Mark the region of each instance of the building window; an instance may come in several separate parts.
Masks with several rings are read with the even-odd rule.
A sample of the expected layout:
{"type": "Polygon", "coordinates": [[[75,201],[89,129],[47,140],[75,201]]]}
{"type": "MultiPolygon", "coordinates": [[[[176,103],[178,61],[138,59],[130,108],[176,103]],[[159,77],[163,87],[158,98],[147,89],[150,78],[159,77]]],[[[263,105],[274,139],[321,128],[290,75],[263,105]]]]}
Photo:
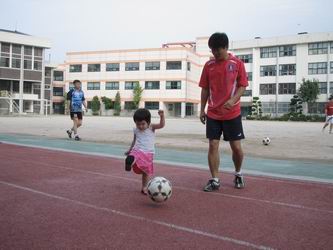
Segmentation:
{"type": "Polygon", "coordinates": [[[158,81],[146,81],[145,84],[145,89],[152,90],[160,89],[160,82],[158,81]]]}
{"type": "Polygon", "coordinates": [[[101,65],[99,64],[88,64],[88,72],[100,72],[101,68],[101,65]]]}
{"type": "Polygon", "coordinates": [[[105,85],[105,90],[119,90],[119,82],[106,82],[105,85]]]}
{"type": "Polygon", "coordinates": [[[145,65],[145,70],[160,70],[160,62],[146,62],[145,65]]]}
{"type": "Polygon", "coordinates": [[[308,46],[308,53],[309,55],[326,54],[328,53],[328,49],[329,43],[327,42],[321,42],[317,43],[309,43],[308,46]]]}
{"type": "Polygon", "coordinates": [[[69,84],[69,89],[74,89],[75,86],[74,85],[71,81],[69,84]]]}
{"type": "Polygon", "coordinates": [[[50,78],[51,76],[51,68],[49,67],[45,67],[45,72],[44,73],[45,77],[46,77],[50,78]]]}
{"type": "Polygon", "coordinates": [[[139,71],[139,62],[127,62],[129,63],[125,63],[125,71],[139,71]]]}
{"type": "Polygon", "coordinates": [[[151,110],[158,110],[159,108],[159,102],[145,102],[145,108],[151,110]]]}
{"type": "Polygon", "coordinates": [[[288,113],[289,113],[290,109],[290,103],[286,102],[278,102],[278,113],[283,113],[281,114],[288,113]]]}
{"type": "Polygon", "coordinates": [[[262,112],[268,114],[276,113],[276,104],[271,102],[262,102],[262,112]]]}
{"type": "Polygon", "coordinates": [[[63,81],[63,71],[54,71],[53,74],[54,81],[63,81]]]}
{"type": "Polygon", "coordinates": [[[251,63],[253,62],[253,58],[252,54],[248,54],[244,55],[237,55],[237,57],[245,63],[251,63]]]}
{"type": "Polygon", "coordinates": [[[283,76],[288,75],[296,75],[296,64],[281,64],[283,65],[279,65],[279,75],[283,76]]]}
{"type": "Polygon", "coordinates": [[[24,46],[24,69],[31,70],[32,70],[33,65],[32,60],[32,56],[33,50],[31,46],[24,46]]]}
{"type": "Polygon", "coordinates": [[[98,82],[88,82],[87,85],[87,90],[100,90],[100,83],[98,82]]]}
{"type": "Polygon", "coordinates": [[[17,45],[13,44],[12,47],[12,68],[20,68],[21,66],[21,47],[22,47],[21,45],[17,45]]]}
{"type": "Polygon", "coordinates": [[[0,67],[9,67],[10,65],[9,66],[10,58],[10,44],[8,43],[1,43],[1,47],[0,62],[0,67]]]}
{"type": "Polygon", "coordinates": [[[252,72],[247,72],[247,77],[248,81],[252,81],[253,78],[252,77],[253,73],[252,75],[252,72]]]}
{"type": "Polygon", "coordinates": [[[181,89],[181,81],[166,81],[166,89],[181,89]]]}
{"type": "Polygon", "coordinates": [[[327,88],[328,90],[327,86],[327,82],[319,82],[318,85],[319,89],[319,93],[322,94],[327,94],[327,88]]]}
{"type": "Polygon", "coordinates": [[[182,68],[182,62],[180,61],[168,61],[166,64],[166,69],[169,70],[181,70],[182,68]]]}
{"type": "Polygon", "coordinates": [[[62,87],[53,87],[53,96],[64,96],[64,92],[62,87]]]}
{"type": "Polygon", "coordinates": [[[26,60],[25,58],[24,63],[24,69],[26,69],[31,70],[32,68],[32,60],[26,60]]]}
{"type": "Polygon", "coordinates": [[[333,82],[330,82],[330,89],[329,93],[332,94],[333,94],[333,82]]]}
{"type": "Polygon", "coordinates": [[[69,68],[69,72],[82,72],[82,65],[80,64],[72,64],[74,65],[70,65],[69,68]]]}
{"type": "Polygon", "coordinates": [[[331,42],[330,45],[330,53],[333,53],[333,42],[331,42]]]}
{"type": "Polygon", "coordinates": [[[245,96],[243,97],[248,96],[252,96],[252,90],[245,90],[242,96],[245,96]]]}
{"type": "Polygon", "coordinates": [[[326,103],[324,102],[317,102],[313,103],[308,103],[308,113],[313,114],[324,114],[325,106],[326,103]]]}
{"type": "Polygon", "coordinates": [[[187,71],[191,71],[191,63],[189,62],[187,62],[187,71]]]}
{"type": "Polygon", "coordinates": [[[276,65],[269,65],[265,66],[261,66],[260,69],[260,74],[262,77],[269,76],[276,76],[276,65]]]}
{"type": "Polygon", "coordinates": [[[41,71],[42,69],[42,61],[38,61],[34,60],[34,70],[37,70],[41,71]]]}
{"type": "Polygon", "coordinates": [[[274,83],[272,84],[260,84],[260,95],[272,95],[276,94],[276,84],[274,83]]]}
{"type": "Polygon", "coordinates": [[[119,71],[120,69],[120,64],[118,63],[106,63],[106,71],[119,71]]]}
{"type": "Polygon", "coordinates": [[[295,94],[296,92],[296,83],[279,83],[279,89],[278,93],[281,94],[295,94]]]}
{"type": "Polygon", "coordinates": [[[34,50],[34,57],[38,57],[42,58],[43,54],[43,49],[41,48],[35,47],[34,50]]]}
{"type": "Polygon", "coordinates": [[[333,62],[330,62],[330,73],[333,74],[333,62]]]}
{"type": "Polygon", "coordinates": [[[327,74],[327,63],[325,62],[319,62],[317,63],[309,63],[308,66],[308,73],[309,75],[318,74],[327,74]]]}
{"type": "Polygon", "coordinates": [[[296,56],[296,45],[283,45],[285,46],[280,46],[279,49],[279,55],[280,57],[291,56],[296,56]]]}
{"type": "Polygon", "coordinates": [[[125,90],[130,90],[134,89],[135,85],[140,83],[137,81],[126,81],[125,84],[125,90]]]}
{"type": "Polygon", "coordinates": [[[34,65],[33,69],[36,70],[41,71],[42,69],[42,62],[43,58],[42,57],[43,53],[43,49],[41,48],[34,48],[34,62],[33,67],[34,65]]]}
{"type": "Polygon", "coordinates": [[[270,58],[277,57],[277,47],[266,47],[264,48],[260,48],[260,57],[263,58],[270,58]]]}
{"type": "Polygon", "coordinates": [[[125,101],[125,102],[124,106],[125,110],[131,110],[135,109],[135,106],[133,101],[125,101]]]}

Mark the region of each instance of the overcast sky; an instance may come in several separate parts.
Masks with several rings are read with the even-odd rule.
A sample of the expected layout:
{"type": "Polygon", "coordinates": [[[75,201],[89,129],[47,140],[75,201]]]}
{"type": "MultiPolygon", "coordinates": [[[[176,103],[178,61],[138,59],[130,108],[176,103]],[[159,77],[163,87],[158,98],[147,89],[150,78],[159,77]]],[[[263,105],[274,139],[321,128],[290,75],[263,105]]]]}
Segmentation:
{"type": "Polygon", "coordinates": [[[62,62],[65,58],[65,53],[69,51],[134,48],[160,47],[162,43],[178,41],[191,41],[200,36],[207,36],[216,31],[226,31],[231,40],[250,39],[257,36],[266,37],[294,34],[301,31],[314,32],[324,32],[333,31],[333,0],[327,0],[200,0],[83,0],[0,0],[1,11],[0,20],[0,28],[20,31],[41,37],[48,38],[52,43],[51,55],[54,62],[62,62]]]}

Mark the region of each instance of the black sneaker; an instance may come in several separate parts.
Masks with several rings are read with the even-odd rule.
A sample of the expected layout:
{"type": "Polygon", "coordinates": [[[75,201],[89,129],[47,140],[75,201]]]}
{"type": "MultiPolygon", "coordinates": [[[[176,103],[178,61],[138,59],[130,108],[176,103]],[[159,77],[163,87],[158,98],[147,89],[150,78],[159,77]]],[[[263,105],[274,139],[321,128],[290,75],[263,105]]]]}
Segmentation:
{"type": "Polygon", "coordinates": [[[135,159],[134,156],[132,156],[130,155],[126,157],[125,162],[125,170],[127,171],[131,171],[132,167],[133,164],[135,159]]]}
{"type": "Polygon", "coordinates": [[[68,130],[66,131],[67,133],[69,138],[71,139],[72,137],[72,130],[68,130]]]}
{"type": "Polygon", "coordinates": [[[218,190],[220,186],[220,182],[219,180],[217,181],[213,180],[215,179],[210,179],[207,184],[203,189],[203,191],[207,192],[211,192],[215,190],[218,190]]]}
{"type": "Polygon", "coordinates": [[[75,140],[78,141],[82,140],[81,139],[78,135],[76,137],[75,135],[75,140]]]}
{"type": "Polygon", "coordinates": [[[245,186],[244,178],[243,175],[235,175],[234,184],[235,184],[235,188],[240,189],[244,188],[245,186]]]}

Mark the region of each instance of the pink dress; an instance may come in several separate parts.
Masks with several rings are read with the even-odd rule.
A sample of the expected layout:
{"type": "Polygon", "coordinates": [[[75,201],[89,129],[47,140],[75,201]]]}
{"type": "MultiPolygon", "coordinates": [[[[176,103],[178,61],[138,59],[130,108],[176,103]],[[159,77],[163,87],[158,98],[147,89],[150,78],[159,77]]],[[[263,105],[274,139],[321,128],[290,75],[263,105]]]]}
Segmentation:
{"type": "Polygon", "coordinates": [[[155,150],[155,134],[152,128],[150,127],[142,131],[136,128],[133,129],[134,135],[135,133],[136,139],[135,144],[129,155],[130,155],[134,156],[135,160],[135,165],[134,163],[133,169],[137,174],[141,174],[143,172],[150,176],[153,175],[154,171],[153,165],[153,161],[155,150]]]}

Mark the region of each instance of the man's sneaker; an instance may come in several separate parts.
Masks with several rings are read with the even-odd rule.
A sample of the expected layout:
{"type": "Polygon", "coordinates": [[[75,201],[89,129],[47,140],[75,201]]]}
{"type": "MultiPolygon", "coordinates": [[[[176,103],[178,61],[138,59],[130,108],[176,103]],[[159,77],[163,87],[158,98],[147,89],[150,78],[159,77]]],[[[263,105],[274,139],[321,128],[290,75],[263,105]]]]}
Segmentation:
{"type": "Polygon", "coordinates": [[[203,191],[207,192],[211,192],[215,190],[218,190],[220,186],[220,182],[219,180],[217,181],[213,179],[210,179],[207,184],[203,189],[203,191]]]}
{"type": "Polygon", "coordinates": [[[235,184],[235,188],[240,189],[244,188],[245,186],[244,178],[243,175],[235,175],[234,184],[235,184]]]}
{"type": "Polygon", "coordinates": [[[72,130],[68,130],[66,131],[67,133],[69,138],[71,139],[72,137],[72,130]]]}
{"type": "Polygon", "coordinates": [[[78,135],[76,137],[75,135],[75,140],[78,141],[82,140],[81,139],[78,135]]]}
{"type": "Polygon", "coordinates": [[[127,171],[131,171],[132,167],[133,164],[135,159],[134,156],[130,155],[128,155],[125,160],[125,170],[127,171]]]}

